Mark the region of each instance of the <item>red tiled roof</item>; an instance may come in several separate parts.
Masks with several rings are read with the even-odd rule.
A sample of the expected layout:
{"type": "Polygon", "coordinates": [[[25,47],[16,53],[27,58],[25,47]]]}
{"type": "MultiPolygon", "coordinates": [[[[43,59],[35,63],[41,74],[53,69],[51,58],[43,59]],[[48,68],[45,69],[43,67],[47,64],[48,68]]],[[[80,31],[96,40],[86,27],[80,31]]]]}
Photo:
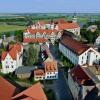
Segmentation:
{"type": "Polygon", "coordinates": [[[5,51],[3,51],[1,57],[2,60],[4,60],[7,55],[7,52],[5,51]]]}
{"type": "Polygon", "coordinates": [[[36,69],[35,71],[34,69],[34,76],[44,76],[45,75],[44,70],[40,69],[36,69]]]}
{"type": "Polygon", "coordinates": [[[19,94],[13,97],[12,97],[13,100],[20,100],[20,99],[17,98],[21,98],[21,100],[47,100],[47,98],[42,88],[42,87],[40,83],[36,83],[36,84],[34,84],[32,87],[30,87],[29,88],[18,94],[19,94]],[[30,97],[31,99],[29,99],[30,97]],[[21,97],[22,97],[22,98],[21,97]]]}
{"type": "Polygon", "coordinates": [[[60,24],[62,24],[66,23],[66,22],[64,18],[61,18],[56,21],[60,24]]]}
{"type": "Polygon", "coordinates": [[[13,95],[15,91],[16,87],[11,84],[2,77],[0,75],[0,100],[11,100],[11,98],[13,95]]]}
{"type": "Polygon", "coordinates": [[[60,30],[71,29],[75,28],[79,28],[79,25],[77,23],[69,22],[67,22],[65,23],[60,24],[59,22],[58,26],[60,30]]]}
{"type": "Polygon", "coordinates": [[[43,43],[49,41],[47,39],[41,38],[32,39],[28,38],[24,38],[23,42],[26,43],[31,43],[29,42],[38,43],[43,43]]]}
{"type": "Polygon", "coordinates": [[[57,62],[54,60],[50,61],[44,61],[45,72],[54,72],[58,70],[57,66],[57,62]]]}
{"type": "Polygon", "coordinates": [[[9,51],[7,52],[3,51],[2,54],[1,60],[2,59],[3,61],[9,52],[9,55],[13,58],[11,59],[16,60],[17,54],[19,52],[21,52],[21,47],[22,45],[18,43],[17,43],[13,45],[10,45],[9,47],[9,51]]]}
{"type": "Polygon", "coordinates": [[[60,43],[64,45],[64,46],[68,48],[73,52],[79,55],[86,51],[88,48],[89,50],[89,46],[86,45],[78,41],[67,36],[66,36],[62,37],[62,38],[60,43]]]}
{"type": "Polygon", "coordinates": [[[35,29],[29,28],[25,31],[31,33],[32,34],[36,34],[38,32],[42,34],[44,33],[49,34],[51,34],[53,32],[59,32],[57,30],[47,29],[35,29]]]}
{"type": "Polygon", "coordinates": [[[86,74],[80,66],[76,66],[78,67],[73,67],[75,68],[71,69],[70,73],[74,80],[78,82],[78,83],[82,85],[82,83],[83,85],[86,81],[91,80],[87,74],[86,74]]]}

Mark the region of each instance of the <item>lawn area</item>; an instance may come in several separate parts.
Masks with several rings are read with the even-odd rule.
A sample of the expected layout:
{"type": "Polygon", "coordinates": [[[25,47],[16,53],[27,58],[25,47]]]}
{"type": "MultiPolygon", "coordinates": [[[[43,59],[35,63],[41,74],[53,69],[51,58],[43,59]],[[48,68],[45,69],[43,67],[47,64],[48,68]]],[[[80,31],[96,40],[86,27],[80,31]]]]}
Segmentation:
{"type": "Polygon", "coordinates": [[[0,33],[3,32],[8,32],[20,30],[23,30],[27,27],[23,26],[11,25],[0,25],[0,33]]]}

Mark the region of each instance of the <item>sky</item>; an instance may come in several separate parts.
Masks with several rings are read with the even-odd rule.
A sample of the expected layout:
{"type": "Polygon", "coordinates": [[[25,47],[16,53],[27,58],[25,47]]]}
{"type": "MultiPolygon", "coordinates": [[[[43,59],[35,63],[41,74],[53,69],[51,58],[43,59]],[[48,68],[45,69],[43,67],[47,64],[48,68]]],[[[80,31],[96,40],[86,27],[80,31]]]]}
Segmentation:
{"type": "Polygon", "coordinates": [[[0,13],[71,13],[75,12],[80,13],[100,13],[100,0],[0,0],[0,13]]]}

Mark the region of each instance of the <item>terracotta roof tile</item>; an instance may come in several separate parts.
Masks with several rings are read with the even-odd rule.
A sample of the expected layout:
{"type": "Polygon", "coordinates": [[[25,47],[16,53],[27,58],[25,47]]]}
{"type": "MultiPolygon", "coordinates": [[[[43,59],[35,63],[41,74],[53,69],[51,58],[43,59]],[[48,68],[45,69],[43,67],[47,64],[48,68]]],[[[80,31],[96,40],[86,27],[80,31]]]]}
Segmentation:
{"type": "Polygon", "coordinates": [[[35,71],[34,69],[34,76],[44,76],[45,75],[44,70],[40,69],[36,69],[35,71]]]}
{"type": "Polygon", "coordinates": [[[11,98],[13,95],[15,91],[16,87],[11,84],[2,77],[0,75],[0,100],[11,100],[11,98]]]}
{"type": "Polygon", "coordinates": [[[62,37],[61,42],[59,42],[68,48],[73,52],[79,55],[86,51],[88,48],[89,50],[89,46],[87,46],[87,45],[80,42],[67,36],[63,36],[65,37],[62,37]]]}
{"type": "Polygon", "coordinates": [[[35,43],[42,43],[47,42],[47,39],[41,38],[32,39],[28,38],[24,38],[23,42],[26,43],[32,42],[35,43]]]}
{"type": "Polygon", "coordinates": [[[7,52],[5,51],[3,51],[1,57],[2,60],[4,60],[7,55],[7,52]]]}
{"type": "Polygon", "coordinates": [[[31,87],[30,87],[17,95],[11,98],[14,100],[20,100],[18,98],[22,97],[21,100],[25,100],[26,99],[27,100],[28,97],[29,100],[33,99],[31,100],[47,100],[47,98],[44,92],[40,83],[37,83],[35,84],[31,87]],[[32,99],[29,99],[30,98],[32,99]]]}
{"type": "Polygon", "coordinates": [[[11,45],[9,47],[9,51],[7,52],[3,51],[2,54],[2,60],[4,60],[8,53],[9,53],[9,55],[13,58],[11,59],[16,60],[17,54],[17,53],[21,52],[21,50],[22,46],[21,48],[22,45],[18,43],[17,44],[11,45]]]}
{"type": "Polygon", "coordinates": [[[53,32],[59,32],[57,30],[47,29],[35,29],[29,28],[25,31],[31,33],[32,34],[36,34],[38,32],[42,34],[44,33],[49,34],[51,34],[53,32]]]}
{"type": "Polygon", "coordinates": [[[60,30],[63,30],[68,29],[79,28],[79,25],[76,23],[71,22],[73,23],[66,22],[68,23],[61,23],[63,24],[59,23],[58,26],[60,30]]]}
{"type": "Polygon", "coordinates": [[[75,68],[71,69],[70,73],[74,80],[78,82],[79,84],[83,84],[87,82],[85,81],[91,80],[89,77],[83,70],[80,66],[76,66],[78,67],[73,67],[75,68]]]}
{"type": "Polygon", "coordinates": [[[44,61],[45,72],[53,72],[58,71],[57,64],[58,63],[54,60],[48,60],[44,61]]]}

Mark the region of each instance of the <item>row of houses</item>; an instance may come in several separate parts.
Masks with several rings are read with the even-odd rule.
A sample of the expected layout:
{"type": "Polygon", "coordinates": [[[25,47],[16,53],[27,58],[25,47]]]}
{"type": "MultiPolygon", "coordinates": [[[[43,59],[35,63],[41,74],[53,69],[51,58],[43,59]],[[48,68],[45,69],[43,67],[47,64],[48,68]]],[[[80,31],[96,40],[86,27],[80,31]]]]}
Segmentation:
{"type": "Polygon", "coordinates": [[[0,77],[0,99],[3,100],[47,100],[47,98],[42,88],[42,87],[41,83],[37,82],[39,83],[36,83],[27,89],[23,90],[25,91],[20,90],[17,86],[19,85],[16,86],[12,84],[2,77],[0,77]]]}
{"type": "Polygon", "coordinates": [[[80,35],[80,29],[79,25],[75,22],[71,21],[69,22],[64,20],[64,19],[60,19],[55,22],[51,22],[45,23],[47,22],[40,21],[32,25],[30,26],[32,27],[30,27],[24,31],[23,36],[23,42],[25,43],[34,42],[43,43],[49,41],[47,40],[51,41],[52,44],[54,44],[55,40],[59,39],[62,35],[62,31],[65,30],[69,31],[73,33],[78,36],[80,35]]]}
{"type": "Polygon", "coordinates": [[[84,100],[86,98],[90,97],[95,95],[95,99],[92,100],[100,100],[98,99],[97,99],[99,95],[100,91],[100,69],[99,71],[100,67],[100,53],[94,48],[77,40],[76,39],[69,36],[65,34],[63,34],[60,40],[59,47],[60,52],[73,63],[75,67],[71,69],[69,69],[68,74],[68,84],[72,94],[75,100],[84,100]],[[94,94],[93,90],[94,91],[97,90],[97,94],[94,94]],[[90,95],[91,92],[91,96],[90,95]]]}

